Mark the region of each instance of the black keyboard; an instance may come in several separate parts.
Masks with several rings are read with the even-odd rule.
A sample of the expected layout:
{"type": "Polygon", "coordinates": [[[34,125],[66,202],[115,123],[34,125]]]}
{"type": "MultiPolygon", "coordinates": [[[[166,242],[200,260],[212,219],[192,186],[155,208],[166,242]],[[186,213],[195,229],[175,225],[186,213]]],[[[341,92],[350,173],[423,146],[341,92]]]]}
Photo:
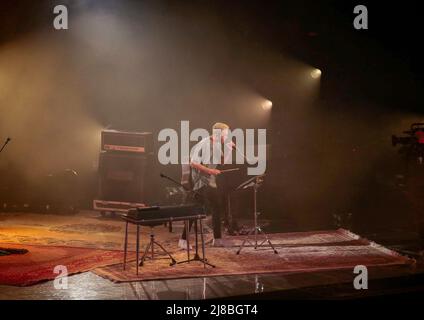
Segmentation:
{"type": "Polygon", "coordinates": [[[202,206],[196,205],[184,205],[180,206],[159,206],[143,207],[135,209],[131,209],[126,216],[133,219],[140,220],[146,220],[167,219],[187,217],[199,215],[205,215],[205,212],[202,206]]]}

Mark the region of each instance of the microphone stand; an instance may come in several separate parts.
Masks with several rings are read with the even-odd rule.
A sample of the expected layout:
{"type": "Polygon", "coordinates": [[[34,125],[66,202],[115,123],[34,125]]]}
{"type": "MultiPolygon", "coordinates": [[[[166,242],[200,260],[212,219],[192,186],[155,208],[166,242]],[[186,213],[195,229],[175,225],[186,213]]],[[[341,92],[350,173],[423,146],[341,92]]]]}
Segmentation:
{"type": "Polygon", "coordinates": [[[179,182],[168,176],[162,173],[160,173],[160,177],[166,179],[183,188],[185,191],[193,193],[198,196],[201,196],[201,194],[195,190],[190,189],[179,182]]]}
{"type": "MultiPolygon", "coordinates": [[[[184,202],[185,202],[190,194],[191,193],[193,193],[198,196],[201,197],[200,193],[194,190],[190,190],[190,189],[174,179],[162,173],[160,173],[160,177],[166,179],[183,188],[189,195],[187,196],[185,196],[184,202]]],[[[169,226],[169,231],[172,232],[172,221],[169,226]]]]}
{"type": "MultiPolygon", "coordinates": [[[[197,250],[197,219],[195,223],[196,241],[196,252],[194,258],[190,258],[190,255],[187,260],[178,262],[178,264],[184,263],[192,261],[200,261],[204,263],[204,266],[208,265],[214,268],[215,268],[215,266],[208,262],[203,253],[203,257],[202,258],[198,255],[197,250]]],[[[201,197],[201,194],[195,190],[191,190],[187,187],[183,185],[179,182],[168,176],[162,173],[160,173],[160,177],[168,180],[181,187],[188,192],[191,192],[200,197],[201,197]]],[[[188,256],[190,251],[189,246],[189,233],[193,222],[192,220],[190,221],[186,221],[185,224],[185,231],[187,244],[187,248],[188,256]]],[[[203,238],[203,226],[201,220],[200,221],[201,234],[203,251],[204,253],[204,246],[205,244],[203,238]]],[[[170,224],[170,232],[172,229],[172,221],[170,224]]]]}
{"type": "Polygon", "coordinates": [[[4,143],[1,149],[0,150],[0,154],[6,146],[6,145],[12,140],[8,137],[4,143]]]}

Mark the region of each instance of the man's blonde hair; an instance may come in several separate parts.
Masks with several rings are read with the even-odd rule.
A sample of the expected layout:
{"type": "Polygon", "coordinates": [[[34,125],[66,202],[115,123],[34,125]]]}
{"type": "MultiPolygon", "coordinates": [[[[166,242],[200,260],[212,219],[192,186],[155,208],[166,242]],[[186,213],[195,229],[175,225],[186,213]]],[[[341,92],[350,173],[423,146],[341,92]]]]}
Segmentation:
{"type": "Polygon", "coordinates": [[[228,129],[230,128],[227,124],[219,122],[218,122],[214,124],[212,128],[214,131],[215,129],[222,130],[228,129]]]}

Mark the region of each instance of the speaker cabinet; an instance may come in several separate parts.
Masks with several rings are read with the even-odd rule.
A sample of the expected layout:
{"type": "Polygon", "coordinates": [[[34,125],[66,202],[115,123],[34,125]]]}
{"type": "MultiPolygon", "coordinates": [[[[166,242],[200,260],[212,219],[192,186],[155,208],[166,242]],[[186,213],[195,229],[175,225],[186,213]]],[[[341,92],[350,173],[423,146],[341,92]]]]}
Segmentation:
{"type": "Polygon", "coordinates": [[[125,202],[143,202],[145,199],[145,191],[146,171],[151,159],[147,155],[107,152],[101,152],[99,160],[99,195],[102,200],[125,202]]]}

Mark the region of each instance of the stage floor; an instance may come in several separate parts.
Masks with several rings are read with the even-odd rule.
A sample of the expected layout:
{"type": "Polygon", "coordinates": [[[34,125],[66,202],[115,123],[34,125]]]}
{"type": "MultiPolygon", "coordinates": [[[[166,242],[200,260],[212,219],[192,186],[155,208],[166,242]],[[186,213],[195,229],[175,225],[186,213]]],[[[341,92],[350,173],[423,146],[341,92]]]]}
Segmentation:
{"type": "Polygon", "coordinates": [[[414,275],[404,275],[392,273],[388,270],[381,270],[379,277],[370,280],[368,290],[354,290],[352,283],[353,276],[351,271],[333,271],[296,274],[276,274],[233,276],[224,276],[201,278],[115,283],[89,272],[70,276],[68,282],[68,290],[56,290],[51,281],[36,285],[27,287],[0,286],[0,299],[4,300],[47,299],[74,299],[93,300],[102,299],[125,300],[150,300],[163,299],[190,300],[238,297],[284,299],[326,299],[365,298],[383,295],[405,293],[409,294],[418,292],[422,294],[424,290],[424,268],[421,266],[421,270],[414,275]]]}
{"type": "MultiPolygon", "coordinates": [[[[85,272],[68,277],[68,290],[56,290],[52,281],[42,283],[26,287],[19,287],[0,285],[0,299],[184,299],[208,299],[247,296],[286,299],[313,299],[363,297],[410,292],[424,292],[424,260],[417,250],[410,248],[417,248],[415,240],[409,234],[389,232],[385,234],[374,235],[382,244],[411,254],[417,260],[414,268],[400,268],[396,266],[377,266],[370,270],[369,290],[355,290],[353,286],[354,275],[351,269],[335,270],[316,270],[312,272],[235,275],[214,276],[179,279],[168,279],[114,283],[91,272],[85,272]]],[[[84,248],[102,248],[110,250],[118,250],[122,248],[122,221],[118,220],[100,218],[95,212],[85,212],[75,216],[47,216],[25,213],[17,214],[0,214],[0,242],[54,246],[59,245],[84,248]]],[[[176,236],[162,231],[169,241],[174,242],[176,236]]]]}

